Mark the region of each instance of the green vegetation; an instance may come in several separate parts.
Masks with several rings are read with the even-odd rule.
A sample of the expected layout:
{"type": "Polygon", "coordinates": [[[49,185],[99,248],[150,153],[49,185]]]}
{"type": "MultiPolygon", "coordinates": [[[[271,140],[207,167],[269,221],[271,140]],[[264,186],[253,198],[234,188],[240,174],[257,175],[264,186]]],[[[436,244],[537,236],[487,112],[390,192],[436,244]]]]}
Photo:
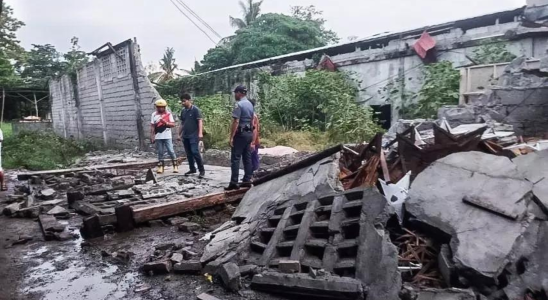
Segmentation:
{"type": "Polygon", "coordinates": [[[2,131],[3,135],[4,140],[5,139],[9,137],[13,134],[12,129],[12,124],[10,123],[2,123],[1,126],[2,131]]]}
{"type": "Polygon", "coordinates": [[[479,47],[473,51],[473,59],[475,63],[480,64],[492,64],[508,62],[514,60],[517,56],[510,52],[506,47],[506,43],[502,42],[497,42],[487,41],[479,47]]]}
{"type": "Polygon", "coordinates": [[[424,66],[423,71],[423,84],[420,90],[414,97],[419,98],[416,103],[404,105],[402,108],[402,116],[409,119],[422,118],[437,118],[437,112],[439,108],[445,105],[457,105],[459,98],[460,72],[453,67],[451,62],[445,61],[424,66]]]}
{"type": "Polygon", "coordinates": [[[78,142],[77,141],[64,139],[51,132],[23,132],[16,135],[5,136],[2,152],[3,164],[4,169],[9,169],[22,168],[30,170],[41,170],[54,169],[66,167],[74,162],[78,158],[82,156],[87,152],[95,149],[89,144],[78,142]]]}
{"type": "MultiPolygon", "coordinates": [[[[312,70],[304,76],[288,75],[274,76],[264,73],[258,75],[258,83],[260,90],[256,111],[260,117],[261,127],[261,140],[263,145],[268,146],[283,145],[306,151],[314,151],[336,143],[354,143],[368,140],[376,133],[382,130],[374,120],[372,110],[368,107],[359,105],[356,101],[358,90],[358,83],[344,73],[312,70]]],[[[207,96],[196,97],[195,103],[202,111],[204,119],[204,140],[207,148],[228,148],[228,140],[233,104],[232,95],[215,94],[207,96]]],[[[164,98],[168,100],[173,111],[177,114],[180,110],[175,88],[165,88],[160,90],[164,98]]]]}

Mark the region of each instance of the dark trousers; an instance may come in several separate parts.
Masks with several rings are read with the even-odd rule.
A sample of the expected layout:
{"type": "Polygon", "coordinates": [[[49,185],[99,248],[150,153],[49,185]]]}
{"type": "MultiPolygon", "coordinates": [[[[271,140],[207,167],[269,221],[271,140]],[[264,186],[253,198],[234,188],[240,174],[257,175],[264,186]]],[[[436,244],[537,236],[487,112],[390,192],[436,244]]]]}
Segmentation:
{"type": "Polygon", "coordinates": [[[196,168],[195,164],[197,164],[199,172],[204,172],[204,167],[201,155],[199,151],[199,140],[196,136],[191,138],[183,138],[183,143],[189,166],[191,172],[196,172],[196,168]]]}
{"type": "Polygon", "coordinates": [[[253,170],[251,158],[251,151],[250,146],[253,139],[253,132],[239,132],[234,136],[233,145],[231,152],[231,183],[238,183],[239,175],[239,169],[240,161],[243,156],[244,173],[243,182],[250,182],[253,174],[253,170]]]}

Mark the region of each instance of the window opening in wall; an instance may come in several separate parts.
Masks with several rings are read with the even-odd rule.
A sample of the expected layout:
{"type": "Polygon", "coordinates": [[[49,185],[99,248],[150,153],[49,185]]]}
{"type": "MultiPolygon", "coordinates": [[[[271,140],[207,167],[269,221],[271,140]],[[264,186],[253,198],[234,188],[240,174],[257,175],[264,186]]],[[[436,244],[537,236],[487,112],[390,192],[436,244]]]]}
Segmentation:
{"type": "Polygon", "coordinates": [[[110,55],[108,55],[101,58],[102,68],[102,74],[103,80],[107,80],[112,78],[112,71],[113,73],[112,63],[110,57],[110,55]]]}
{"type": "Polygon", "coordinates": [[[129,69],[127,55],[127,48],[122,48],[117,51],[116,59],[117,73],[119,75],[123,75],[127,74],[129,69]]]}
{"type": "Polygon", "coordinates": [[[93,64],[90,64],[86,66],[87,78],[89,81],[90,88],[91,87],[95,87],[96,85],[95,73],[95,69],[93,64]]]}
{"type": "Polygon", "coordinates": [[[386,130],[390,129],[391,123],[391,105],[387,104],[389,105],[371,105],[372,110],[373,108],[374,115],[377,120],[377,122],[382,128],[386,130]]]}

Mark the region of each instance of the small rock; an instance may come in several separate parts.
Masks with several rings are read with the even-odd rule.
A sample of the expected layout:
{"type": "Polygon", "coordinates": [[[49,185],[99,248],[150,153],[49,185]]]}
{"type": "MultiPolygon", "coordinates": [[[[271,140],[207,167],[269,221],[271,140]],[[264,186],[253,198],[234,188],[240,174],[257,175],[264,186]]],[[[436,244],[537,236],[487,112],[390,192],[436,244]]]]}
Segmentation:
{"type": "Polygon", "coordinates": [[[149,272],[151,271],[155,274],[161,274],[170,273],[171,269],[172,269],[172,265],[171,261],[165,260],[161,261],[158,261],[147,263],[143,266],[143,271],[145,272],[149,272]]]}
{"type": "Polygon", "coordinates": [[[105,250],[101,250],[101,256],[104,257],[109,257],[111,256],[111,252],[110,254],[109,252],[105,250]]]}
{"type": "Polygon", "coordinates": [[[165,243],[167,244],[162,244],[155,246],[155,249],[158,250],[163,250],[161,251],[169,250],[173,249],[175,247],[175,243],[165,243]]]}
{"type": "Polygon", "coordinates": [[[213,209],[206,209],[202,210],[202,213],[204,217],[210,217],[216,214],[216,211],[213,209]]]}
{"type": "Polygon", "coordinates": [[[135,290],[133,291],[137,293],[145,292],[151,289],[151,286],[144,284],[137,286],[135,290]]]}
{"type": "Polygon", "coordinates": [[[192,241],[185,241],[185,245],[188,246],[193,246],[194,244],[194,242],[192,241]]]}
{"type": "Polygon", "coordinates": [[[180,224],[178,228],[179,228],[179,231],[188,232],[193,232],[200,229],[200,225],[196,223],[189,222],[185,222],[185,223],[180,224]]]}
{"type": "Polygon", "coordinates": [[[53,216],[62,215],[68,215],[69,212],[64,208],[60,206],[55,206],[55,207],[48,211],[47,214],[50,215],[55,215],[53,216]]]}
{"type": "Polygon", "coordinates": [[[320,269],[317,271],[317,275],[321,277],[321,276],[325,276],[327,274],[325,270],[324,269],[320,269]]]}
{"type": "Polygon", "coordinates": [[[197,296],[197,298],[199,300],[221,300],[217,298],[210,295],[206,293],[203,293],[197,296]]]}
{"type": "Polygon", "coordinates": [[[280,260],[279,264],[279,268],[280,272],[285,273],[299,273],[300,271],[300,263],[299,261],[285,260],[280,260]]]}
{"type": "Polygon", "coordinates": [[[238,292],[241,288],[241,275],[238,266],[234,263],[225,263],[219,270],[219,274],[224,284],[227,289],[234,292],[238,292]]]}
{"type": "Polygon", "coordinates": [[[258,273],[258,266],[256,265],[243,265],[245,266],[240,266],[239,269],[241,276],[243,276],[254,275],[258,273]]]}
{"type": "Polygon", "coordinates": [[[318,271],[316,269],[312,268],[310,268],[309,272],[309,276],[315,279],[316,278],[318,277],[318,271]]]}
{"type": "Polygon", "coordinates": [[[41,191],[40,194],[42,198],[42,199],[47,200],[53,200],[55,198],[56,192],[54,189],[49,188],[41,191]]]}
{"type": "Polygon", "coordinates": [[[67,201],[69,205],[70,205],[77,201],[83,200],[85,197],[84,193],[80,191],[73,190],[69,190],[67,193],[67,201]]]}
{"type": "Polygon", "coordinates": [[[192,260],[190,261],[184,261],[180,263],[174,265],[173,268],[175,272],[186,273],[200,273],[202,269],[201,263],[198,261],[192,260]]]}
{"type": "Polygon", "coordinates": [[[167,276],[164,280],[164,281],[168,282],[172,280],[171,276],[167,276]]]}
{"type": "Polygon", "coordinates": [[[15,245],[20,245],[25,244],[33,239],[33,237],[31,236],[20,236],[19,239],[11,244],[12,246],[15,245]]]}
{"type": "Polygon", "coordinates": [[[179,253],[173,253],[172,258],[171,256],[171,261],[175,264],[181,263],[184,259],[183,254],[179,253]]]}
{"type": "Polygon", "coordinates": [[[189,220],[188,218],[180,217],[175,217],[168,219],[168,223],[173,226],[177,226],[184,223],[189,222],[189,220]]]}

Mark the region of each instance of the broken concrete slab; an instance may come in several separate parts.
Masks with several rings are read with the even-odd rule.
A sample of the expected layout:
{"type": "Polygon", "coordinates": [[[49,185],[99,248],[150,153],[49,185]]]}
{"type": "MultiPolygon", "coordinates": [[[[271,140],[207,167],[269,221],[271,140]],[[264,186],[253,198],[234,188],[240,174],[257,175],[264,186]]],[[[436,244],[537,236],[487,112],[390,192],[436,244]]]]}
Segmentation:
{"type": "Polygon", "coordinates": [[[219,269],[223,264],[223,262],[218,260],[214,261],[212,261],[206,264],[203,269],[202,272],[203,274],[216,275],[219,269]]]}
{"type": "Polygon", "coordinates": [[[245,266],[240,266],[239,269],[241,276],[245,276],[254,275],[258,273],[259,269],[257,265],[243,265],[245,266]]]}
{"type": "Polygon", "coordinates": [[[153,274],[163,274],[170,273],[172,268],[172,264],[171,261],[167,260],[161,260],[163,261],[158,261],[147,263],[143,265],[142,270],[147,273],[149,272],[153,272],[153,274]]]}
{"type": "MultiPolygon", "coordinates": [[[[517,206],[519,211],[524,210],[526,203],[525,199],[532,189],[532,184],[524,179],[516,167],[508,158],[485,154],[478,152],[465,152],[451,155],[437,161],[424,171],[418,175],[412,185],[406,205],[407,211],[415,217],[417,221],[434,227],[452,236],[451,247],[457,268],[470,270],[477,275],[481,275],[485,280],[495,283],[517,238],[521,235],[524,228],[528,226],[528,222],[518,222],[507,219],[462,202],[463,197],[470,195],[499,200],[500,204],[517,206]]],[[[477,279],[472,281],[480,285],[477,279]]]]}
{"type": "Polygon", "coordinates": [[[66,227],[66,225],[59,223],[55,217],[51,215],[40,215],[39,217],[39,221],[42,231],[44,237],[46,241],[52,240],[57,238],[56,233],[60,233],[64,231],[66,227]]]}
{"type": "Polygon", "coordinates": [[[94,238],[104,236],[104,233],[102,228],[100,219],[98,215],[94,215],[83,220],[83,226],[81,230],[82,236],[85,238],[94,238]]]}
{"type": "Polygon", "coordinates": [[[199,294],[197,297],[198,300],[220,300],[220,299],[210,295],[206,293],[201,293],[203,294],[199,294]]]}
{"type": "Polygon", "coordinates": [[[269,272],[254,276],[251,284],[251,288],[257,290],[274,293],[309,297],[312,299],[316,298],[329,299],[360,299],[364,298],[364,292],[361,281],[355,279],[343,277],[328,276],[318,279],[314,279],[305,274],[287,274],[269,272]]]}
{"type": "Polygon", "coordinates": [[[183,273],[189,273],[193,274],[200,273],[202,270],[202,266],[200,262],[195,260],[191,260],[189,261],[184,261],[173,266],[173,270],[176,272],[183,273]]]}
{"type": "Polygon", "coordinates": [[[534,184],[533,191],[537,205],[539,205],[543,212],[548,215],[548,149],[543,151],[535,152],[519,156],[513,159],[513,161],[522,175],[528,180],[534,184]]]}
{"type": "Polygon", "coordinates": [[[85,196],[83,192],[75,190],[69,190],[67,193],[67,201],[69,205],[72,205],[74,202],[82,200],[86,197],[85,196]]]}
{"type": "Polygon", "coordinates": [[[449,245],[445,244],[441,246],[440,252],[438,255],[438,267],[443,278],[447,286],[453,286],[453,282],[456,280],[455,276],[456,276],[454,264],[452,258],[451,251],[449,245]]]}
{"type": "Polygon", "coordinates": [[[453,289],[440,290],[432,289],[425,289],[419,291],[417,300],[477,300],[476,296],[472,290],[453,289]]]}
{"type": "Polygon", "coordinates": [[[66,215],[70,212],[64,208],[60,206],[55,206],[55,207],[48,211],[47,214],[50,215],[58,216],[59,215],[66,215]]]}
{"type": "Polygon", "coordinates": [[[218,273],[222,280],[224,285],[227,289],[231,291],[236,292],[240,290],[242,286],[241,281],[241,275],[238,266],[234,263],[226,263],[219,269],[218,273]]]}
{"type": "Polygon", "coordinates": [[[22,208],[22,203],[18,202],[16,202],[6,206],[3,210],[3,214],[7,216],[9,216],[13,215],[22,208]]]}

